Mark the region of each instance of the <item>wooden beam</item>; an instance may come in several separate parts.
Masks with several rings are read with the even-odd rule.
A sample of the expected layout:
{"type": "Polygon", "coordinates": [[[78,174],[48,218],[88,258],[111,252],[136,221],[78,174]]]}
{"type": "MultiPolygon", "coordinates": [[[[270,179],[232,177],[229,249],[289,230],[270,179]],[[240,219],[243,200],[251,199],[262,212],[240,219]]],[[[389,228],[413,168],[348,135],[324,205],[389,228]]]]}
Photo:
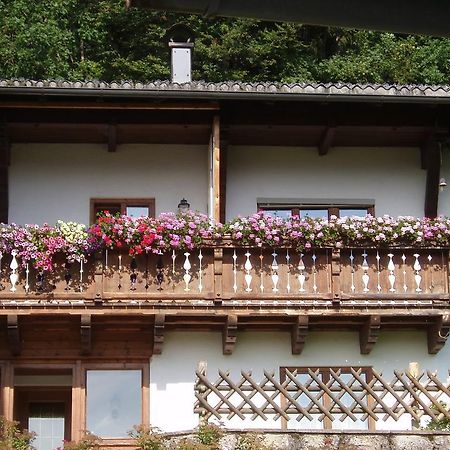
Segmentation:
{"type": "Polygon", "coordinates": [[[438,208],[439,185],[441,162],[441,143],[434,139],[428,143],[426,153],[426,168],[427,172],[426,179],[426,187],[425,198],[424,213],[425,217],[434,218],[437,216],[438,208]]]}
{"type": "Polygon", "coordinates": [[[308,316],[300,315],[296,317],[296,321],[292,328],[291,339],[291,344],[292,354],[301,354],[303,350],[305,343],[306,337],[308,333],[309,329],[309,320],[308,316]]]}
{"type": "Polygon", "coordinates": [[[92,340],[91,323],[91,314],[82,314],[80,320],[80,335],[81,351],[81,355],[85,356],[90,355],[91,351],[92,340]]]}
{"type": "Polygon", "coordinates": [[[329,149],[332,145],[334,137],[336,133],[336,127],[334,126],[328,126],[325,130],[325,131],[318,146],[318,152],[320,156],[324,156],[328,153],[329,149]]]}
{"type": "Polygon", "coordinates": [[[435,354],[439,352],[444,346],[450,334],[450,317],[448,314],[437,317],[433,322],[428,328],[427,336],[428,340],[428,350],[429,354],[435,354]]]}
{"type": "Polygon", "coordinates": [[[14,314],[7,315],[7,335],[10,351],[13,356],[19,356],[21,352],[20,332],[19,327],[18,320],[18,316],[14,314]]]}
{"type": "Polygon", "coordinates": [[[213,219],[220,223],[221,199],[221,186],[220,182],[221,166],[221,158],[220,135],[220,115],[215,115],[213,119],[212,134],[212,147],[213,181],[212,179],[213,187],[213,219]]]}
{"type": "Polygon", "coordinates": [[[237,328],[238,320],[237,315],[228,315],[226,319],[226,323],[223,329],[223,335],[222,333],[223,341],[223,355],[232,355],[236,343],[237,335],[237,328]]]}
{"type": "Polygon", "coordinates": [[[162,353],[162,349],[164,341],[165,316],[164,314],[163,314],[156,314],[155,317],[153,332],[153,347],[152,354],[159,355],[162,353]]]}
{"type": "Polygon", "coordinates": [[[6,121],[0,121],[0,222],[6,223],[8,222],[9,196],[8,192],[9,188],[9,183],[8,179],[10,159],[10,145],[6,121]]]}
{"type": "Polygon", "coordinates": [[[362,326],[359,333],[360,343],[360,350],[361,354],[369,354],[373,348],[377,341],[379,336],[381,323],[381,317],[378,315],[371,315],[367,320],[362,326]]]}
{"type": "Polygon", "coordinates": [[[107,134],[108,152],[116,152],[117,146],[117,128],[116,124],[109,124],[107,130],[107,134]]]}

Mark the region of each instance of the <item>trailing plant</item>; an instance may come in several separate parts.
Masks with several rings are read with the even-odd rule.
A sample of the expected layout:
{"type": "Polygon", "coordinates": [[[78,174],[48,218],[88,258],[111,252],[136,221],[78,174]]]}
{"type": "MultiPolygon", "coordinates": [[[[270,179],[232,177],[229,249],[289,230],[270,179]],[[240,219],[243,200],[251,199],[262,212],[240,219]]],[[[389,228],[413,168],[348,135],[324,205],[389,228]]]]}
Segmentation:
{"type": "Polygon", "coordinates": [[[85,260],[86,256],[102,249],[122,249],[132,255],[147,253],[160,253],[175,250],[190,250],[219,244],[226,239],[236,246],[247,247],[251,246],[276,248],[289,247],[304,251],[314,248],[332,248],[355,247],[376,248],[401,246],[422,247],[450,247],[450,218],[440,217],[435,219],[407,217],[345,217],[339,218],[332,216],[329,220],[295,216],[285,219],[266,215],[262,212],[246,217],[236,218],[223,225],[213,221],[205,215],[188,211],[182,214],[164,213],[157,218],[118,216],[106,212],[99,216],[95,224],[87,229],[82,224],[59,222],[56,226],[42,225],[0,225],[0,255],[14,253],[23,267],[30,264],[42,271],[52,271],[57,255],[63,254],[69,262],[85,260]]]}
{"type": "Polygon", "coordinates": [[[31,444],[35,437],[34,433],[19,430],[17,422],[10,421],[3,417],[0,417],[0,448],[3,450],[34,450],[34,448],[31,444]]]}

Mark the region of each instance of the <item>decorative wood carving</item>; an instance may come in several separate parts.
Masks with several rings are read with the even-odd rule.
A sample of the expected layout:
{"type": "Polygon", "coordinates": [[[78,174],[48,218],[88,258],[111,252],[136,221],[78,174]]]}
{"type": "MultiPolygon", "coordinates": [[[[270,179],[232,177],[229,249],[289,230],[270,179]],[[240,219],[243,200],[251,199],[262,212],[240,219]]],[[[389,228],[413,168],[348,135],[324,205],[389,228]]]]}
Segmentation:
{"type": "Polygon", "coordinates": [[[223,248],[215,248],[214,251],[214,303],[219,306],[222,302],[222,289],[223,267],[223,248]]]}
{"type": "Polygon", "coordinates": [[[153,354],[159,355],[162,353],[162,349],[164,341],[165,316],[164,314],[156,314],[155,316],[153,336],[153,354]]]}
{"type": "Polygon", "coordinates": [[[226,321],[223,331],[223,355],[231,355],[234,349],[237,337],[237,327],[238,319],[236,315],[228,315],[226,321]]]}
{"type": "Polygon", "coordinates": [[[91,315],[87,314],[81,315],[80,330],[81,354],[84,355],[89,355],[91,352],[91,344],[92,338],[91,340],[92,335],[91,330],[91,315]]]}
{"type": "Polygon", "coordinates": [[[367,320],[362,326],[360,330],[360,350],[361,354],[369,354],[373,348],[377,341],[379,336],[381,323],[381,319],[379,315],[371,315],[367,320]]]}
{"type": "Polygon", "coordinates": [[[332,252],[331,263],[332,287],[332,291],[333,297],[332,301],[335,306],[339,305],[341,297],[340,280],[340,276],[341,268],[340,263],[341,255],[339,249],[334,249],[332,252]]]}
{"type": "Polygon", "coordinates": [[[292,354],[301,354],[303,350],[305,343],[306,337],[308,333],[309,320],[308,316],[297,316],[296,321],[293,327],[291,335],[291,340],[292,354]]]}
{"type": "Polygon", "coordinates": [[[12,314],[7,316],[7,335],[10,351],[13,356],[18,356],[21,354],[21,350],[20,333],[18,321],[18,315],[12,314]]]}
{"type": "Polygon", "coordinates": [[[436,318],[433,323],[429,326],[427,334],[428,340],[428,352],[431,354],[436,354],[442,349],[450,335],[450,315],[443,315],[436,318]]]}

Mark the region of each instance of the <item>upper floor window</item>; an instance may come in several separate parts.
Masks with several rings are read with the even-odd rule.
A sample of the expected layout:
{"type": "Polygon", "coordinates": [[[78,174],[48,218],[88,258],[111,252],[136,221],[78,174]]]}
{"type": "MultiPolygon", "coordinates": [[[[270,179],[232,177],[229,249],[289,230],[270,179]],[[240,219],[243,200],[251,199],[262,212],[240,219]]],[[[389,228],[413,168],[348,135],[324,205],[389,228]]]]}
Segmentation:
{"type": "Polygon", "coordinates": [[[90,203],[90,216],[91,222],[94,222],[99,213],[105,211],[109,211],[112,215],[117,214],[126,215],[134,217],[139,217],[146,216],[151,217],[155,215],[155,199],[151,198],[93,198],[90,203]]]}
{"type": "Polygon", "coordinates": [[[325,203],[313,202],[309,203],[305,202],[285,202],[258,201],[258,211],[263,211],[267,214],[278,217],[287,218],[297,215],[303,218],[307,217],[316,218],[328,219],[333,215],[338,217],[353,216],[364,217],[369,214],[374,216],[374,204],[369,202],[357,203],[339,203],[335,204],[330,202],[325,203]]]}

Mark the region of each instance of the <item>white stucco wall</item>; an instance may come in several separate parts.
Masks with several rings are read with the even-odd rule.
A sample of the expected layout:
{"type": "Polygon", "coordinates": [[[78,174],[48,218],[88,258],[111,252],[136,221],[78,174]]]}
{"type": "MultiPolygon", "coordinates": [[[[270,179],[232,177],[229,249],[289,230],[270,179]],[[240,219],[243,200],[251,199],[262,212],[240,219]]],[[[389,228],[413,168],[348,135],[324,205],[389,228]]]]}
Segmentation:
{"type": "Polygon", "coordinates": [[[439,195],[438,214],[448,216],[450,216],[450,152],[447,148],[447,150],[443,152],[442,156],[441,177],[445,177],[448,186],[442,190],[439,195]]]}
{"type": "Polygon", "coordinates": [[[228,153],[227,195],[227,218],[249,214],[256,211],[256,199],[263,197],[307,198],[318,199],[322,198],[375,199],[375,213],[379,214],[423,216],[426,172],[420,168],[420,154],[418,148],[331,148],[327,155],[320,157],[316,148],[229,146],[228,153]]]}
{"type": "Polygon", "coordinates": [[[100,197],[119,198],[156,198],[156,212],[175,211],[181,198],[187,198],[193,209],[206,213],[207,205],[207,146],[182,146],[131,144],[119,145],[115,153],[108,153],[104,145],[68,144],[13,144],[11,154],[11,164],[9,174],[9,222],[22,223],[54,223],[59,219],[88,223],[90,198],[100,197]]]}
{"type": "MultiPolygon", "coordinates": [[[[207,332],[167,332],[162,355],[152,357],[150,365],[150,403],[151,407],[150,416],[151,424],[167,431],[186,430],[198,426],[198,417],[193,414],[195,370],[199,361],[207,361],[209,378],[216,381],[218,369],[231,372],[231,376],[235,381],[240,380],[240,370],[251,370],[255,378],[261,380],[264,369],[273,370],[278,374],[279,366],[373,366],[375,370],[390,378],[394,369],[405,370],[412,361],[419,362],[421,370],[437,371],[441,379],[446,380],[450,364],[450,349],[448,345],[436,355],[428,355],[427,344],[425,332],[383,332],[370,355],[360,355],[358,334],[350,332],[313,332],[308,335],[304,350],[301,355],[292,355],[290,349],[290,333],[238,332],[236,348],[231,356],[222,355],[221,333],[207,332]]],[[[280,428],[280,422],[258,420],[254,422],[244,421],[237,418],[224,422],[227,426],[235,428],[253,427],[262,428],[280,428]]],[[[377,429],[406,429],[410,427],[410,420],[406,415],[401,422],[390,421],[384,424],[377,424],[377,429]]],[[[303,428],[307,426],[314,428],[318,424],[303,422],[299,425],[291,420],[290,427],[303,428]]],[[[348,428],[350,424],[337,422],[336,427],[348,428]]]]}

